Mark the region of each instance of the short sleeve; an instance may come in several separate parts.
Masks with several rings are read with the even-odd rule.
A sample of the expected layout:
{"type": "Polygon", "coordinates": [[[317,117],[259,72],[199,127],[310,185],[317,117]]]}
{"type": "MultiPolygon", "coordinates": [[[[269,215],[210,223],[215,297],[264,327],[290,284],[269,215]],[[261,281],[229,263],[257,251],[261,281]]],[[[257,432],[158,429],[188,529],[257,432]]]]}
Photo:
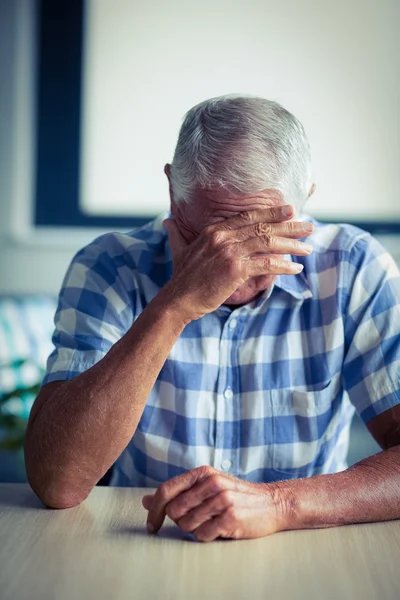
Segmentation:
{"type": "Polygon", "coordinates": [[[61,287],[58,304],[54,320],[55,328],[52,339],[54,348],[48,359],[46,372],[42,386],[52,381],[68,380],[85,371],[103,358],[113,345],[126,333],[133,323],[135,310],[135,276],[132,269],[128,278],[121,276],[118,267],[118,260],[104,248],[107,237],[103,236],[79,252],[72,261],[68,269],[61,287]]]}
{"type": "Polygon", "coordinates": [[[343,385],[362,420],[366,423],[376,416],[400,403],[400,277],[398,269],[393,259],[379,243],[371,236],[366,234],[355,243],[350,253],[347,266],[347,288],[349,292],[345,322],[345,333],[346,353],[343,368],[343,385]]]}

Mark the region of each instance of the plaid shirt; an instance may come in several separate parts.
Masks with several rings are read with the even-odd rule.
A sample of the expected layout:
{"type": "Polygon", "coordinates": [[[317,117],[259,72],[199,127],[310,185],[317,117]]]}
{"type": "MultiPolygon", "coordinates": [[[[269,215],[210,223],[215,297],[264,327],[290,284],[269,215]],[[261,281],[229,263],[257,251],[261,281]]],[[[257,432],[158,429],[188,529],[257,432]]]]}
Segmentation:
{"type": "MultiPolygon", "coordinates": [[[[224,306],[187,325],[173,347],[153,387],[137,429],[127,447],[115,463],[111,485],[156,486],[174,476],[201,465],[209,465],[249,481],[264,482],[334,472],[345,469],[351,419],[355,408],[365,423],[400,402],[400,295],[399,274],[393,260],[377,241],[368,234],[350,225],[322,225],[314,221],[315,231],[308,239],[315,249],[310,256],[292,258],[305,266],[300,275],[278,276],[271,291],[253,302],[233,310],[224,306]]],[[[128,330],[136,318],[172,275],[171,253],[166,231],[161,224],[165,215],[130,233],[105,234],[76,254],[65,277],[55,318],[54,349],[48,360],[47,373],[43,382],[71,379],[100,360],[128,330]]]]}

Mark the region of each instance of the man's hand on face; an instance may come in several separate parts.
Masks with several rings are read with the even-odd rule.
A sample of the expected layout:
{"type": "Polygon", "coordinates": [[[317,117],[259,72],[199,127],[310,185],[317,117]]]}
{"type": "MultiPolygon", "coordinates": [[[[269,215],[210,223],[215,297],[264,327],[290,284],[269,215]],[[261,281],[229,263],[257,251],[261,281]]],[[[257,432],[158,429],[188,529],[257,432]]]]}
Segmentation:
{"type": "Polygon", "coordinates": [[[165,293],[169,291],[175,303],[179,303],[179,309],[189,321],[197,319],[221,306],[234,292],[250,278],[261,276],[275,276],[281,274],[298,274],[304,268],[297,263],[285,260],[279,256],[287,254],[303,256],[310,254],[312,247],[297,240],[307,236],[313,231],[313,225],[307,222],[290,221],[294,213],[292,206],[285,205],[256,211],[246,211],[235,216],[204,228],[196,239],[189,246],[181,234],[174,220],[168,218],[164,223],[168,231],[174,264],[174,272],[171,280],[165,288],[165,293]]]}
{"type": "Polygon", "coordinates": [[[167,514],[184,532],[191,532],[199,541],[208,542],[218,538],[243,539],[258,538],[285,529],[285,515],[279,514],[283,508],[278,500],[276,485],[268,484],[250,483],[220,472],[211,467],[204,466],[189,471],[161,484],[154,495],[145,495],[142,500],[143,506],[148,512],[147,524],[149,532],[156,533],[161,527],[167,514]]]}

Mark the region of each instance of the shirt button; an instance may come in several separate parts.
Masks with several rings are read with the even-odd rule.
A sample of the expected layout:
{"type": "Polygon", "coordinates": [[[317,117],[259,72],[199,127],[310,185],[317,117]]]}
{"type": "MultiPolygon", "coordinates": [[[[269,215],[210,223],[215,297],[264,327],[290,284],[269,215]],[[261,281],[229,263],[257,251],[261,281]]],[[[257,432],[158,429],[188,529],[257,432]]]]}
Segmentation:
{"type": "Polygon", "coordinates": [[[233,318],[229,323],[229,326],[232,330],[233,329],[237,326],[237,319],[233,318]]]}
{"type": "Polygon", "coordinates": [[[224,391],[224,397],[227,399],[231,399],[233,397],[233,393],[232,389],[229,388],[224,391]]]}
{"type": "Polygon", "coordinates": [[[232,461],[228,459],[226,459],[221,463],[221,467],[224,471],[228,471],[231,467],[232,465],[232,461]]]}

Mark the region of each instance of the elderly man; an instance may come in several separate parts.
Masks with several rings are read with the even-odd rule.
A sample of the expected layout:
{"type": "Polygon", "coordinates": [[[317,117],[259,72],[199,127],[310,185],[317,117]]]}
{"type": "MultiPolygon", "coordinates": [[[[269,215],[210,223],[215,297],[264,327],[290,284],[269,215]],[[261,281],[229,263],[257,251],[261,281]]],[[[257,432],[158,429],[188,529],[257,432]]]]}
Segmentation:
{"type": "Polygon", "coordinates": [[[79,504],[113,464],[111,485],[158,487],[156,493],[143,496],[150,532],[159,530],[167,514],[183,530],[206,542],[218,538],[256,538],[284,529],[325,527],[350,523],[400,518],[400,328],[398,272],[392,260],[372,236],[352,226],[322,225],[299,214],[311,191],[309,145],[300,122],[280,105],[260,98],[222,97],[203,102],[188,112],[181,129],[172,164],[164,168],[170,184],[171,214],[130,233],[105,234],[76,254],[64,280],[55,321],[54,345],[41,391],[33,406],[26,439],[26,465],[31,486],[48,507],[63,508],[79,504]],[[347,469],[346,460],[350,423],[355,409],[384,451],[347,469]]]}

